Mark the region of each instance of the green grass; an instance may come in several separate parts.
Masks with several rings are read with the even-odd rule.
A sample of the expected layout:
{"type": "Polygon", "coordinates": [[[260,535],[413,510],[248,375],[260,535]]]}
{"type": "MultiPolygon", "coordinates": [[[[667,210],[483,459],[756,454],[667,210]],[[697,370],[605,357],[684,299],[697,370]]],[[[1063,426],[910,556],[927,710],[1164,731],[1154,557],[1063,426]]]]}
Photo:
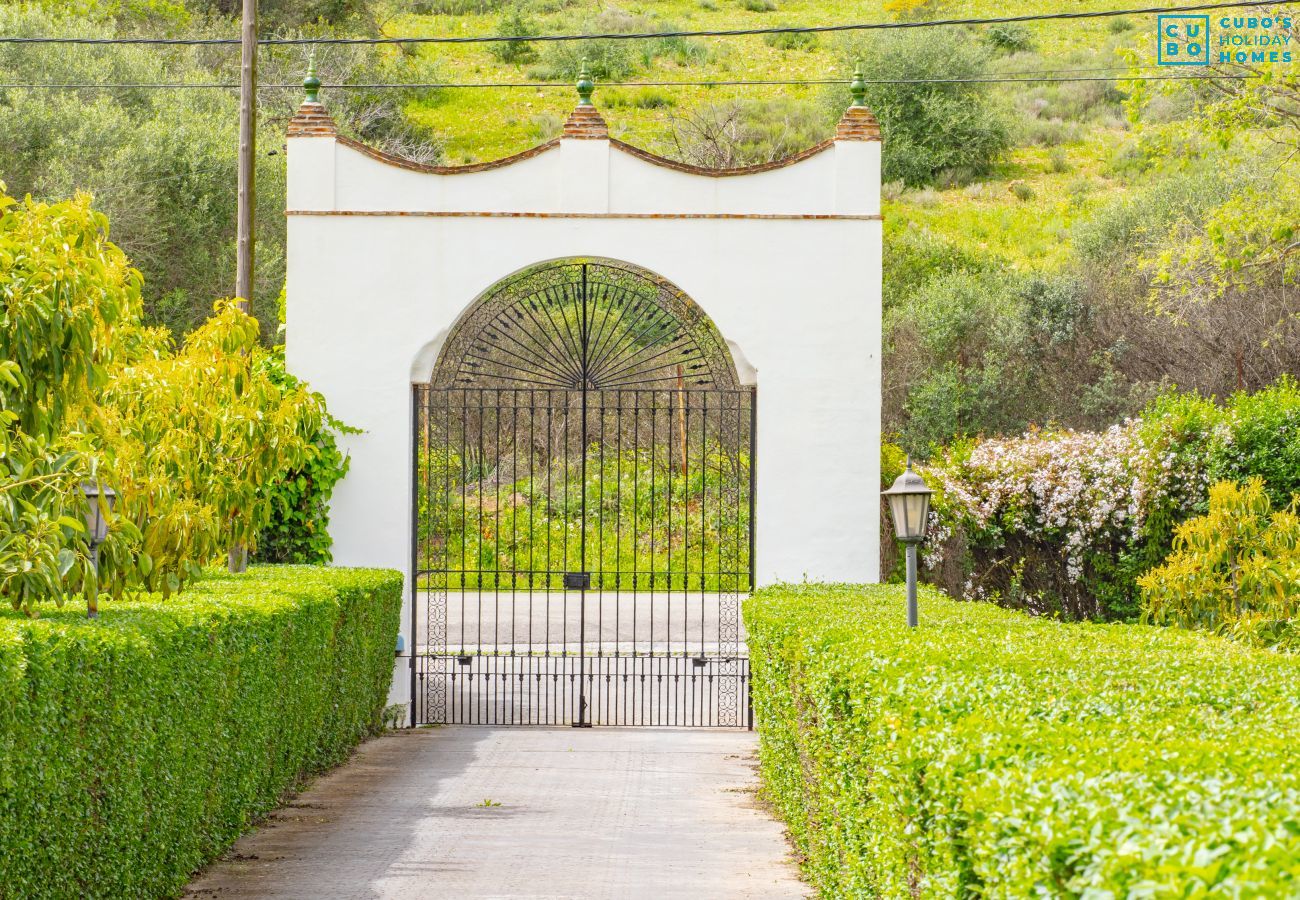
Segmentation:
{"type": "Polygon", "coordinates": [[[601,450],[597,444],[588,454],[585,483],[580,458],[536,464],[533,474],[507,482],[496,480],[495,472],[479,475],[463,460],[455,459],[419,486],[421,568],[441,570],[433,576],[438,586],[454,589],[505,589],[560,588],[564,571],[592,571],[594,589],[741,590],[748,587],[749,553],[748,456],[733,457],[711,447],[702,466],[693,455],[685,474],[662,446],[657,452],[601,450]]]}
{"type": "MultiPolygon", "coordinates": [[[[991,89],[1006,105],[1018,107],[1026,132],[1019,147],[985,183],[983,196],[974,199],[965,186],[905,195],[884,209],[891,224],[932,230],[966,247],[1005,257],[1013,266],[1054,268],[1066,258],[1068,225],[1088,208],[1090,200],[1116,188],[1104,164],[1123,134],[1123,122],[1090,106],[1082,85],[1001,86],[991,89]],[[1033,142],[1052,138],[1052,130],[1069,132],[1064,146],[1072,171],[1052,172],[1046,148],[1033,142]],[[1008,188],[1014,181],[1028,184],[1036,199],[1019,201],[1008,188]]],[[[503,157],[553,136],[575,103],[574,91],[567,89],[444,90],[408,104],[407,117],[446,140],[447,163],[461,164],[503,157]]],[[[691,39],[688,53],[663,53],[639,64],[629,80],[821,79],[848,76],[847,38],[822,34],[815,42],[766,39],[762,37],[691,39]]],[[[596,98],[615,136],[659,152],[671,153],[671,119],[703,104],[743,98],[823,102],[821,86],[725,87],[684,87],[658,90],[663,96],[648,102],[637,88],[597,87],[596,98]]],[[[649,0],[621,8],[624,16],[657,28],[715,29],[794,24],[881,21],[890,17],[879,4],[778,0],[775,11],[751,11],[739,0],[649,0]]],[[[1154,22],[1136,18],[1132,31],[1115,32],[1110,20],[1029,24],[1032,50],[994,56],[995,73],[1123,65],[1119,50],[1130,46],[1147,53],[1154,22]]],[[[536,45],[540,58],[521,64],[502,63],[486,45],[443,45],[412,50],[436,81],[530,81],[547,70],[547,46],[536,45]]],[[[389,21],[389,33],[483,35],[494,33],[501,15],[490,12],[464,15],[404,15],[389,21]]],[[[527,14],[539,32],[596,30],[616,8],[554,2],[526,4],[527,14]]],[[[1054,10],[1035,0],[1004,0],[993,6],[968,0],[944,5],[935,15],[984,16],[1054,10]]],[[[1078,7],[1110,8],[1099,0],[1078,7]]],[[[822,136],[829,136],[833,126],[828,116],[822,136]]]]}
{"type": "Polygon", "coordinates": [[[824,897],[1290,897],[1300,892],[1300,777],[1294,762],[1294,736],[1300,732],[1300,660],[1174,629],[1124,625],[1064,624],[922,591],[920,628],[906,630],[903,593],[897,587],[805,586],[770,587],[745,602],[764,790],[789,826],[809,879],[824,897]]]}

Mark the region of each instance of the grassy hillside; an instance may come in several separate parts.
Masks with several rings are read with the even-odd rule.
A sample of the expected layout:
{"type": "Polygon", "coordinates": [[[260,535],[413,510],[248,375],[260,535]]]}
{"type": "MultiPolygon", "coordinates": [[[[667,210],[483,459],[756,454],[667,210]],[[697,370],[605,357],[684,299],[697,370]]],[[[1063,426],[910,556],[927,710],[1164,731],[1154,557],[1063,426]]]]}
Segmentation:
{"type": "MultiPolygon", "coordinates": [[[[577,98],[571,85],[585,56],[598,83],[595,99],[615,136],[671,157],[708,165],[741,165],[781,158],[829,136],[848,99],[847,85],[635,86],[616,82],[847,79],[859,61],[873,80],[867,98],[885,127],[885,421],[915,453],[955,437],[1018,431],[1033,423],[1097,427],[1133,414],[1159,392],[1175,387],[1219,394],[1261,387],[1296,366],[1290,349],[1300,342],[1300,253],[1294,253],[1300,202],[1293,152],[1300,151],[1300,84],[1295,65],[1275,67],[1255,82],[1125,82],[1125,74],[1171,75],[1154,66],[1154,17],[1139,16],[885,32],[607,41],[318,48],[318,68],[327,83],[557,83],[555,87],[325,90],[324,98],[344,133],[419,160],[461,164],[500,158],[556,136],[577,98]],[[898,79],[1033,77],[1047,71],[1090,81],[903,86],[898,79]]],[[[232,91],[41,91],[0,87],[0,175],[12,193],[56,198],[87,189],[114,222],[114,236],[145,274],[147,313],[180,332],[195,327],[232,281],[236,98],[232,91]]],[[[267,33],[330,35],[462,35],[641,32],[1013,15],[1059,10],[1043,0],[887,0],[865,4],[803,0],[644,0],[622,4],[581,0],[264,0],[267,33]]],[[[0,47],[0,81],[235,81],[237,54],[224,49],[0,47]]],[[[235,35],[230,0],[87,0],[75,8],[52,2],[0,5],[0,33],[235,35]]],[[[254,302],[269,339],[283,276],[283,127],[301,93],[269,86],[261,92],[258,289],[254,302]]],[[[309,51],[301,46],[263,49],[259,70],[268,85],[301,79],[309,51]]],[[[1070,10],[1115,8],[1115,2],[1084,0],[1070,10]]]]}
{"type": "MultiPolygon", "coordinates": [[[[1126,129],[1118,90],[1108,81],[994,86],[987,89],[1012,114],[1016,146],[989,178],[972,185],[916,191],[887,190],[889,229],[930,229],[974,250],[1006,257],[1017,265],[1057,267],[1064,261],[1069,226],[1096,201],[1122,187],[1107,166],[1126,129]]],[[[539,33],[596,30],[718,29],[885,20],[896,17],[876,3],[813,2],[806,0],[649,0],[624,6],[552,1],[524,6],[523,23],[539,33]]],[[[703,38],[678,41],[656,56],[627,46],[630,81],[809,79],[847,78],[855,55],[870,53],[875,36],[825,34],[798,38],[703,38]]],[[[405,115],[442,141],[447,163],[477,162],[517,152],[554,135],[575,101],[573,90],[565,89],[441,90],[408,102],[405,115]]],[[[674,129],[702,106],[737,99],[785,102],[784,113],[803,105],[815,112],[813,127],[792,126],[810,141],[830,135],[834,120],[830,92],[821,85],[729,87],[599,87],[595,98],[616,137],[669,154],[675,154],[674,129]]],[[[1027,24],[1016,29],[1024,49],[991,47],[990,75],[1065,69],[1125,69],[1124,50],[1149,50],[1154,25],[1143,20],[1105,19],[1027,24]]],[[[429,79],[449,82],[571,80],[564,66],[580,53],[534,44],[528,61],[502,62],[488,45],[440,45],[420,47],[412,52],[429,79]]],[[[424,35],[504,33],[513,6],[434,0],[447,12],[403,15],[388,22],[387,32],[424,35]]],[[[1006,0],[995,5],[971,2],[947,4],[934,11],[956,16],[1029,13],[1046,9],[1041,0],[1006,0]]],[[[946,31],[935,30],[932,40],[943,43],[946,31]]],[[[1108,8],[1114,5],[1092,2],[1079,7],[1108,8]]],[[[584,48],[598,60],[602,47],[584,48]]],[[[1091,78],[1108,73],[1091,71],[1077,73],[1091,78]]]]}

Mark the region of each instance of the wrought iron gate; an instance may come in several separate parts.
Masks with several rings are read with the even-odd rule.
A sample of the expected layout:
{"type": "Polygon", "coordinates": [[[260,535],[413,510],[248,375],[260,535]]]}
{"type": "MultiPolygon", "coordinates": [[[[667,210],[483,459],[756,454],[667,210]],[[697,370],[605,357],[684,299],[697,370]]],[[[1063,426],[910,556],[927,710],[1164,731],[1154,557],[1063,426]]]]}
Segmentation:
{"type": "Polygon", "coordinates": [[[493,291],[450,336],[431,384],[413,387],[414,471],[413,719],[416,723],[748,726],[748,669],[739,606],[741,595],[752,588],[755,395],[737,384],[731,359],[708,319],[674,287],[639,270],[608,262],[570,261],[528,271],[493,291]]]}

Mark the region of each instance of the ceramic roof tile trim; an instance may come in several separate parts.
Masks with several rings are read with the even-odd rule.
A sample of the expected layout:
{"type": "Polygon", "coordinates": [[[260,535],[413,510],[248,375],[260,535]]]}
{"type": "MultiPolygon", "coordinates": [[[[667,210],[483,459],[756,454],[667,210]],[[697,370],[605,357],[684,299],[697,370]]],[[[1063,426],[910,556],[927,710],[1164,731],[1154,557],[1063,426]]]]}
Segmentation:
{"type": "MultiPolygon", "coordinates": [[[[853,100],[838,123],[833,140],[827,140],[787,157],[755,165],[735,168],[709,168],[673,160],[611,138],[607,124],[591,100],[595,85],[584,61],[577,84],[579,102],[564,124],[560,138],[586,140],[610,140],[619,150],[665,168],[709,176],[747,175],[782,168],[823,152],[836,141],[881,141],[881,131],[878,121],[865,104],[866,86],[861,67],[856,70],[850,88],[853,100]]],[[[540,154],[558,146],[558,140],[549,141],[513,155],[485,162],[456,166],[419,164],[338,135],[335,122],[319,99],[321,81],[317,78],[313,59],[304,82],[305,98],[288,125],[287,136],[319,136],[336,137],[343,143],[373,158],[409,169],[437,174],[466,174],[504,167],[540,154]]]]}
{"type": "Polygon", "coordinates": [[[287,127],[287,136],[327,136],[332,137],[337,135],[337,129],[334,121],[325,108],[323,104],[303,102],[297,112],[290,120],[287,127]]]}

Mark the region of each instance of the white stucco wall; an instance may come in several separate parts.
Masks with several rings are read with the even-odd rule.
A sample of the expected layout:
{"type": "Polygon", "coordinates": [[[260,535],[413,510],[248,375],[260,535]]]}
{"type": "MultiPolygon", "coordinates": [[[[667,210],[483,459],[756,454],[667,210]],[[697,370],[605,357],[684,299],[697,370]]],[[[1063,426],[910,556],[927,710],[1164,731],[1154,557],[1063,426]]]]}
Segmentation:
{"type": "MultiPolygon", "coordinates": [[[[878,579],[878,499],[881,386],[881,237],[878,141],[837,141],[827,150],[781,169],[743,176],[711,177],[656,166],[599,140],[562,140],[559,147],[505,167],[471,174],[440,175],[392,166],[326,136],[290,137],[288,155],[287,359],[289,368],[326,396],[332,413],[364,432],[343,438],[352,466],[332,501],[331,526],[336,564],[411,568],[411,381],[428,379],[439,341],[477,296],[510,274],[540,261],[592,255],[630,262],[669,279],[705,310],[731,346],[742,378],[753,377],[758,387],[756,570],[759,584],[794,580],[873,581],[878,579]]],[[[407,681],[398,677],[392,702],[406,702],[407,681]]]]}

